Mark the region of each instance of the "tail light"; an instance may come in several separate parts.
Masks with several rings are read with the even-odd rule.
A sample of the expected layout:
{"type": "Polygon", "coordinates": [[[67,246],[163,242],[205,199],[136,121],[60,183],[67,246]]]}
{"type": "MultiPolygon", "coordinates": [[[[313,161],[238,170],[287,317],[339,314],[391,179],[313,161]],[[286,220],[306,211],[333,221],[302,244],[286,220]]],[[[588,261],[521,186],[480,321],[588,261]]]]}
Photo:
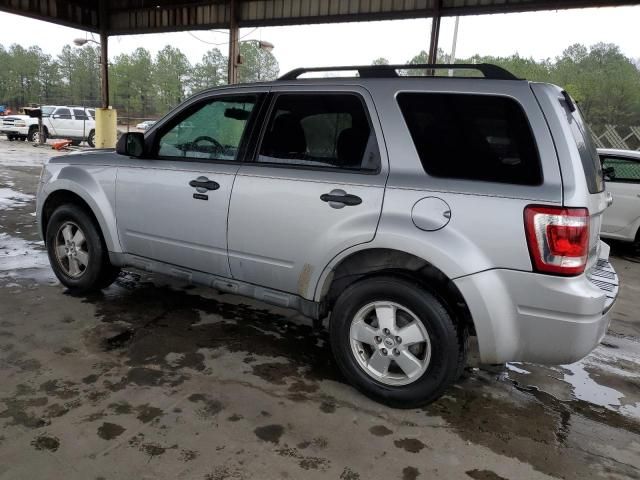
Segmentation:
{"type": "Polygon", "coordinates": [[[583,273],[587,262],[589,245],[589,211],[584,208],[568,208],[544,206],[527,206],[524,213],[525,228],[529,251],[535,271],[570,276],[574,276],[583,273]]]}

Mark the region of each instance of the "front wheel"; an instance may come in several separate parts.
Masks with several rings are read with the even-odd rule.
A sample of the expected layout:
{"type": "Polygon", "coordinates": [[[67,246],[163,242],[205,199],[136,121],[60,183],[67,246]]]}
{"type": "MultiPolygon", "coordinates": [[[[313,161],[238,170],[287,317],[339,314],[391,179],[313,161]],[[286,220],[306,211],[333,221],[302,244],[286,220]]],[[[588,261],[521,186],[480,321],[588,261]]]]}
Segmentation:
{"type": "Polygon", "coordinates": [[[95,148],[95,130],[91,130],[88,137],[87,136],[87,141],[88,145],[92,148],[95,148]]]}
{"type": "Polygon", "coordinates": [[[369,397],[393,407],[402,408],[413,408],[427,404],[437,399],[456,378],[459,371],[459,363],[465,359],[460,352],[464,350],[455,324],[443,304],[435,297],[416,283],[403,278],[389,277],[375,277],[360,281],[346,289],[336,302],[330,323],[331,345],[338,365],[348,381],[369,397]]]}
{"type": "MultiPolygon", "coordinates": [[[[29,142],[35,143],[39,143],[40,141],[40,135],[39,128],[35,127],[32,127],[29,131],[27,138],[29,142]]],[[[43,135],[45,141],[46,139],[46,131],[43,131],[43,135]]]]}
{"type": "Polygon", "coordinates": [[[92,218],[81,208],[72,204],[67,204],[59,207],[53,212],[47,226],[46,239],[47,250],[50,263],[56,275],[62,284],[75,294],[80,294],[107,287],[117,277],[117,269],[110,264],[107,251],[105,247],[98,228],[92,218]]]}

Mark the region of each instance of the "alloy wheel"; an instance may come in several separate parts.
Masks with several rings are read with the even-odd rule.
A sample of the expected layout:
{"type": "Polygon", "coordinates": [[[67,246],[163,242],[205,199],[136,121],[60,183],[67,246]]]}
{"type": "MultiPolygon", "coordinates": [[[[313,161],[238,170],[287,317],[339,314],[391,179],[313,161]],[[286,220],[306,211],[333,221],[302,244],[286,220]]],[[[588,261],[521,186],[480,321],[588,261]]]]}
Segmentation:
{"type": "Polygon", "coordinates": [[[354,316],[350,329],[350,340],[352,352],[361,368],[372,378],[386,385],[397,386],[408,385],[419,379],[427,369],[431,358],[431,344],[428,332],[416,315],[407,308],[397,303],[386,301],[375,301],[364,306],[354,316]]]}
{"type": "Polygon", "coordinates": [[[60,226],[55,238],[55,251],[57,260],[65,275],[75,279],[79,278],[86,272],[89,262],[89,253],[86,238],[83,232],[78,225],[71,221],[67,221],[60,226]]]}

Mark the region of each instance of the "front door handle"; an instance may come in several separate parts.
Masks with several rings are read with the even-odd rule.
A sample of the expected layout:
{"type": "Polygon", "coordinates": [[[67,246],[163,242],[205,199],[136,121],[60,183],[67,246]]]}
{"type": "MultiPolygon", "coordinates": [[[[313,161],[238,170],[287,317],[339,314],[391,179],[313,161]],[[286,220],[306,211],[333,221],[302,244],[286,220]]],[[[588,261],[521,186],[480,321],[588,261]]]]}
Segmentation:
{"type": "Polygon", "coordinates": [[[336,208],[342,208],[345,206],[354,206],[358,205],[362,203],[362,199],[356,195],[348,194],[344,190],[335,189],[328,193],[322,194],[320,197],[321,200],[328,203],[331,207],[336,208]]]}
{"type": "Polygon", "coordinates": [[[220,186],[216,181],[209,180],[206,176],[201,176],[196,179],[189,182],[189,186],[196,188],[201,194],[208,190],[216,190],[220,188],[220,186]]]}

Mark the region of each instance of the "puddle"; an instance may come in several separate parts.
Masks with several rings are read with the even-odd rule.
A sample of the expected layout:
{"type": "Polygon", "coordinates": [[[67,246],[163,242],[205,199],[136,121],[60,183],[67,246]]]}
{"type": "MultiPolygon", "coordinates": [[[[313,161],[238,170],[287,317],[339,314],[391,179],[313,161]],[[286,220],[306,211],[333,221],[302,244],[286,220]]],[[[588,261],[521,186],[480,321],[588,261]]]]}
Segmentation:
{"type": "Polygon", "coordinates": [[[35,198],[33,195],[27,194],[14,190],[10,188],[0,188],[0,210],[10,210],[19,207],[25,206],[35,198]]]}
{"type": "Polygon", "coordinates": [[[9,272],[17,270],[49,267],[49,262],[46,252],[42,250],[43,242],[29,242],[20,238],[14,237],[5,233],[0,233],[0,272],[9,272]]]}
{"type": "Polygon", "coordinates": [[[604,345],[598,346],[591,354],[582,360],[573,364],[560,366],[547,366],[518,363],[507,364],[505,378],[524,386],[544,392],[563,402],[582,401],[595,407],[600,407],[640,421],[640,377],[637,372],[640,371],[640,344],[632,340],[608,336],[604,345]]]}

